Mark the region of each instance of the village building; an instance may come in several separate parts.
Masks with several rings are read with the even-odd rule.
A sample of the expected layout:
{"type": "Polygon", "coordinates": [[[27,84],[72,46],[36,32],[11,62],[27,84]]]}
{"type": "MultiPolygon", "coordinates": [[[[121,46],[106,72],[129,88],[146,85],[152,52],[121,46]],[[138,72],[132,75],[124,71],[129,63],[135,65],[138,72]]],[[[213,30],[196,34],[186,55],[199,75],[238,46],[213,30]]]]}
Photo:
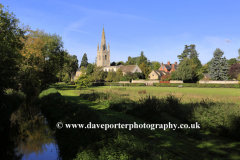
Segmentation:
{"type": "Polygon", "coordinates": [[[161,64],[161,68],[160,66],[159,71],[165,71],[167,73],[171,73],[172,71],[176,71],[178,66],[176,61],[174,64],[170,64],[170,61],[168,61],[167,64],[163,64],[163,61],[161,64]]]}
{"type": "Polygon", "coordinates": [[[166,75],[170,74],[164,71],[156,70],[154,70],[149,74],[148,78],[151,80],[160,80],[163,75],[166,75]]]}

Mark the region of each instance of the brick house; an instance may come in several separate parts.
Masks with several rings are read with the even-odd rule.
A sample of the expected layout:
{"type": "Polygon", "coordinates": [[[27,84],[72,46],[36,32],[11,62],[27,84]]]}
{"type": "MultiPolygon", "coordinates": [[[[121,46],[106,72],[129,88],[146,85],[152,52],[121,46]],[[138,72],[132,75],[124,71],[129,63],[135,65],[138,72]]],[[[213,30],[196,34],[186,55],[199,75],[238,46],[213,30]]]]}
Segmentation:
{"type": "Polygon", "coordinates": [[[168,61],[167,64],[165,64],[161,63],[161,68],[160,66],[159,71],[165,71],[167,73],[171,73],[172,71],[176,71],[177,70],[177,66],[178,66],[176,61],[174,64],[170,64],[170,61],[168,61]]]}

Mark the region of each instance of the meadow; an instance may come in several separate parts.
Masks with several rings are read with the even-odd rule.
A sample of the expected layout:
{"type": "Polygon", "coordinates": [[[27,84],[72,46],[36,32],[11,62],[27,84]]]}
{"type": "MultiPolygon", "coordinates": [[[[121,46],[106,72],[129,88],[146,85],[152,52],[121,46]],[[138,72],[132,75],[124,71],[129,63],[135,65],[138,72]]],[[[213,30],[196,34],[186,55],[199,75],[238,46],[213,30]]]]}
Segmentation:
{"type": "Polygon", "coordinates": [[[75,143],[74,153],[70,150],[72,157],[76,156],[76,159],[93,159],[157,159],[240,159],[240,144],[239,140],[240,130],[240,113],[239,100],[240,98],[239,89],[231,88],[188,88],[166,87],[127,87],[109,86],[91,87],[87,89],[80,90],[76,90],[74,85],[54,84],[50,89],[56,88],[45,95],[45,97],[51,96],[44,99],[43,112],[51,123],[56,124],[56,121],[64,120],[79,123],[86,123],[92,121],[96,123],[106,123],[110,124],[119,123],[132,124],[135,122],[139,124],[148,123],[166,123],[168,122],[180,124],[181,123],[188,124],[198,121],[201,125],[201,130],[195,130],[183,129],[173,130],[169,129],[165,130],[134,129],[130,131],[126,129],[111,129],[106,132],[96,130],[91,132],[87,135],[82,131],[57,131],[59,142],[67,140],[66,144],[59,144],[60,148],[67,150],[66,146],[71,142],[75,143]],[[89,142],[83,141],[84,137],[94,140],[89,142]],[[82,137],[78,142],[73,137],[82,137]],[[63,107],[57,107],[61,105],[61,101],[65,103],[63,107]],[[63,100],[54,99],[54,95],[63,100]],[[96,135],[97,131],[102,136],[98,137],[96,135]],[[63,136],[68,133],[68,138],[63,136]],[[49,107],[50,100],[52,105],[49,107]],[[55,119],[53,123],[51,119],[55,119]]]}

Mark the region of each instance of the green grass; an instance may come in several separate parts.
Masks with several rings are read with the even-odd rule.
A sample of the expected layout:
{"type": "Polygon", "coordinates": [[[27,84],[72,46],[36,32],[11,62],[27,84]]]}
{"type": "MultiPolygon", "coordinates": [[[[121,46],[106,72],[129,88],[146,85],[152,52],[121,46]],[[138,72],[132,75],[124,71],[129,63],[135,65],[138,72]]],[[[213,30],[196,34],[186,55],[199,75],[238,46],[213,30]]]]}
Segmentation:
{"type": "MultiPolygon", "coordinates": [[[[110,140],[105,144],[98,144],[96,149],[90,148],[80,152],[78,152],[78,158],[90,159],[94,158],[103,159],[107,157],[110,159],[121,159],[133,159],[139,157],[144,157],[143,155],[154,155],[156,156],[149,159],[157,159],[156,157],[164,159],[240,159],[240,143],[235,140],[220,136],[213,132],[209,131],[201,130],[199,134],[204,138],[200,140],[196,139],[194,131],[190,131],[178,132],[170,130],[162,131],[164,130],[158,130],[136,129],[131,131],[122,129],[120,133],[122,133],[122,136],[116,137],[110,140]]],[[[199,102],[203,98],[207,97],[211,99],[222,99],[222,101],[226,99],[229,101],[234,102],[234,105],[238,105],[236,99],[240,96],[235,94],[240,90],[230,88],[193,88],[153,87],[123,87],[119,90],[120,87],[111,86],[111,91],[109,86],[94,87],[80,91],[78,90],[74,90],[74,87],[65,85],[54,85],[50,87],[55,87],[67,101],[78,104],[84,104],[94,109],[102,122],[111,124],[116,123],[130,124],[135,122],[139,124],[147,123],[151,123],[150,120],[144,120],[141,116],[138,118],[134,116],[110,109],[107,104],[109,102],[103,99],[102,100],[98,99],[95,101],[91,101],[84,99],[78,95],[81,94],[90,94],[94,92],[102,92],[116,95],[120,97],[120,95],[129,94],[129,96],[121,96],[126,98],[128,97],[133,100],[136,100],[149,94],[161,97],[166,97],[166,94],[174,91],[177,97],[186,96],[181,99],[187,105],[189,98],[194,99],[199,102]],[[143,90],[146,90],[147,94],[138,94],[138,92],[143,90]],[[210,90],[212,94],[207,94],[210,90]],[[223,97],[228,95],[228,99],[223,97]],[[219,93],[220,91],[225,93],[219,93]],[[229,94],[233,92],[234,94],[229,94]]],[[[165,114],[165,119],[174,122],[181,122],[181,120],[169,114],[165,114]]],[[[214,109],[210,112],[201,112],[208,116],[219,111],[214,109]]],[[[195,113],[196,117],[201,118],[201,114],[195,113]]],[[[213,120],[215,117],[209,117],[213,120]]],[[[221,108],[221,105],[216,106],[221,108]]]]}

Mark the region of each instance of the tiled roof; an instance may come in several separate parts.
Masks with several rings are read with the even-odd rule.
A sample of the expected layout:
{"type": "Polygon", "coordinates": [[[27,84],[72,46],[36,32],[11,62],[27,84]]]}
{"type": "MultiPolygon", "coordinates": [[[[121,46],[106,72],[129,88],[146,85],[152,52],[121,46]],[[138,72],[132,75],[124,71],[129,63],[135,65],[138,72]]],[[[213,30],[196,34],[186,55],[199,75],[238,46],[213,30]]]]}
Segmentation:
{"type": "Polygon", "coordinates": [[[203,74],[206,78],[210,78],[210,75],[207,73],[203,73],[203,74]]]}
{"type": "Polygon", "coordinates": [[[123,71],[121,72],[132,72],[133,70],[136,66],[137,65],[128,65],[126,66],[122,66],[119,68],[123,71]]]}
{"type": "Polygon", "coordinates": [[[165,71],[155,70],[154,71],[158,76],[162,76],[166,74],[166,72],[165,71]]]}
{"type": "MultiPolygon", "coordinates": [[[[171,70],[172,68],[172,66],[173,64],[167,65],[169,64],[163,64],[164,68],[165,66],[167,70],[171,70]]],[[[177,70],[177,65],[175,63],[174,65],[174,69],[177,70]]]]}

